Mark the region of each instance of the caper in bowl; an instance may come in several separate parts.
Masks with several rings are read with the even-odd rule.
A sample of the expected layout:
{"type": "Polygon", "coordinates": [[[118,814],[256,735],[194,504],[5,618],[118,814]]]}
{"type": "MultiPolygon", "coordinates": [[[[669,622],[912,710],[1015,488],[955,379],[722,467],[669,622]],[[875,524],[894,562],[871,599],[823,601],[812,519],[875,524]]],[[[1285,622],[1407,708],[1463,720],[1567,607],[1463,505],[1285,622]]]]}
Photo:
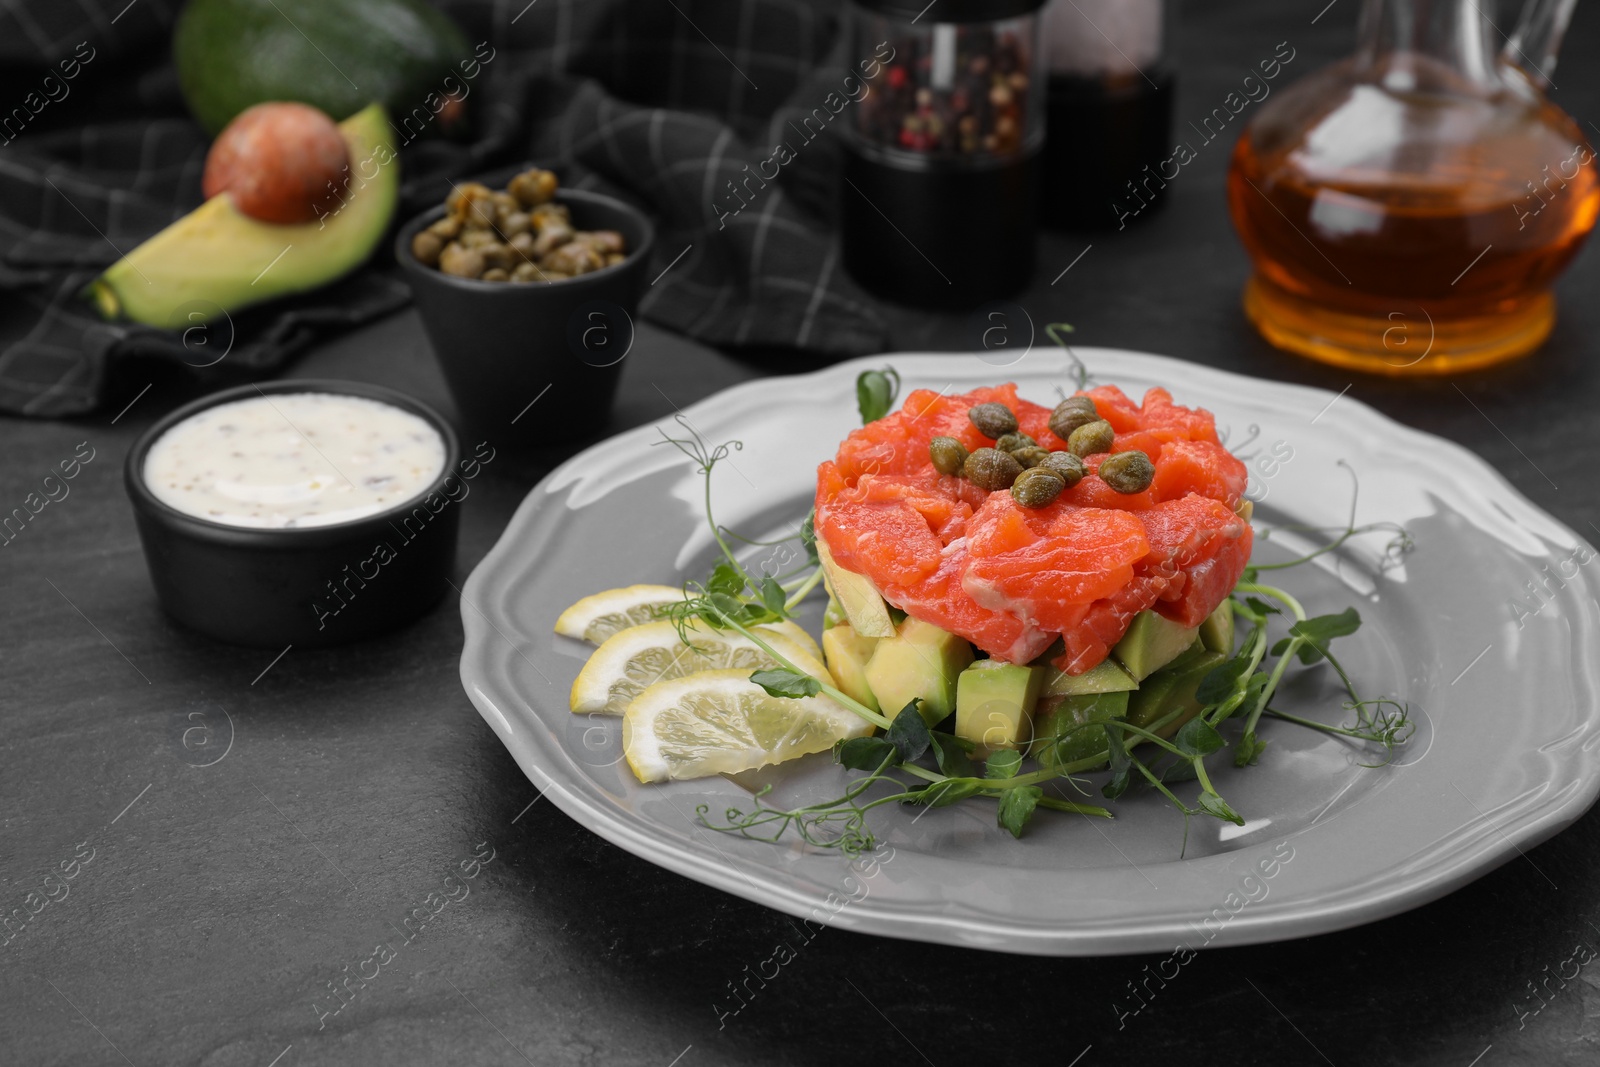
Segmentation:
{"type": "Polygon", "coordinates": [[[559,281],[618,265],[628,257],[626,238],[616,230],[584,230],[574,227],[568,207],[555,199],[560,184],[554,173],[533,167],[512,177],[504,190],[494,190],[479,181],[456,184],[445,202],[446,214],[414,235],[410,248],[417,261],[446,275],[489,282],[535,283],[559,281]]]}

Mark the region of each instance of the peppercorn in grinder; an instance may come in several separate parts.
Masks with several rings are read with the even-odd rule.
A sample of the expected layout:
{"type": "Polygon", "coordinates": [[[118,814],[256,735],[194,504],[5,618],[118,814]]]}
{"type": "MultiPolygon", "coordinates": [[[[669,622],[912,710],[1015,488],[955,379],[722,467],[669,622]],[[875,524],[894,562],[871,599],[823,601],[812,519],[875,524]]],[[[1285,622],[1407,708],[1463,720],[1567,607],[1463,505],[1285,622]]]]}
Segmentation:
{"type": "Polygon", "coordinates": [[[875,58],[882,67],[849,112],[847,148],[839,196],[842,255],[847,269],[862,287],[889,300],[925,307],[974,307],[1024,288],[1034,268],[1039,155],[1044,139],[1043,92],[1034,75],[1040,0],[856,0],[850,9],[852,55],[875,58]]]}

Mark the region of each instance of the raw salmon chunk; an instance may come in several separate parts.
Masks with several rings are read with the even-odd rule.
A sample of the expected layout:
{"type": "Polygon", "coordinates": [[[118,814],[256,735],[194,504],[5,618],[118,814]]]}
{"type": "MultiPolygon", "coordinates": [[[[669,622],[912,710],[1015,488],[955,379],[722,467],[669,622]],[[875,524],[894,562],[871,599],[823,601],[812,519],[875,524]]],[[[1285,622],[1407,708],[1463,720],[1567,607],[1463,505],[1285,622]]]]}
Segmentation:
{"type": "Polygon", "coordinates": [[[1012,662],[1030,662],[1061,638],[1065,651],[1052,662],[1072,674],[1084,672],[1102,661],[1140,610],[1152,609],[1187,626],[1198,625],[1232,590],[1249,559],[1253,531],[1234,511],[1245,490],[1247,471],[1219,442],[1210,412],[1179,406],[1164,389],[1150,389],[1138,405],[1113,385],[1084,392],[1116,432],[1115,451],[1143,450],[1156,470],[1150,488],[1135,494],[1118,494],[1094,473],[1109,453],[1085,457],[1090,474],[1043,508],[1022,508],[1007,491],[988,493],[960,477],[937,473],[927,447],[934,436],[956,437],[969,451],[994,444],[970,422],[966,412],[979,403],[1002,402],[1016,414],[1020,428],[1049,450],[1066,447],[1048,428],[1050,408],[1021,399],[1012,383],[956,396],[915,389],[900,410],[851,433],[817,475],[816,527],[840,565],[872,580],[889,603],[918,618],[964,637],[993,657],[1012,662]]]}

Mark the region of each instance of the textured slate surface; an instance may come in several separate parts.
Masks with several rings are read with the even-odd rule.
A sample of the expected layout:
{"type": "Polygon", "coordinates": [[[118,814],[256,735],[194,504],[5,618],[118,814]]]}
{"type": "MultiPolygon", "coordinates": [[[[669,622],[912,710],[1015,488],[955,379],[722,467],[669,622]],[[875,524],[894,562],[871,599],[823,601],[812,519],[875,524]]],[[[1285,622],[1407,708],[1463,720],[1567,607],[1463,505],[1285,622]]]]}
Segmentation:
{"type": "MultiPolygon", "coordinates": [[[[1249,1064],[1588,1064],[1600,1057],[1600,972],[1583,963],[1600,945],[1600,819],[1591,813],[1571,830],[1440,902],[1369,927],[1300,942],[1200,954],[1120,1028],[1115,1006],[1164,956],[1050,962],[799,929],[790,919],[662,872],[600,841],[542,802],[470,707],[455,676],[461,629],[455,600],[389,641],[283,656],[218,646],[179,631],[155,608],[120,481],[120,464],[136,433],[183,398],[178,383],[162,378],[121,417],[61,424],[0,420],[0,506],[9,511],[86,440],[95,457],[0,557],[0,911],[23,910],[30,890],[55,896],[0,949],[0,1062],[23,1064],[681,1064],[1045,1062],[1086,1066],[1171,1060],[1249,1064]],[[762,967],[782,940],[796,955],[734,1015],[728,986],[762,967]],[[337,1016],[328,984],[378,968],[337,1016]],[[178,733],[198,721],[214,724],[213,749],[184,749],[178,733]],[[407,943],[407,914],[455,896],[407,943]]],[[[1236,306],[1246,267],[1221,205],[1225,147],[1218,142],[1182,173],[1166,213],[1121,233],[1046,238],[1036,284],[1019,300],[1036,322],[1070,319],[1083,342],[1155,350],[1250,373],[1343,388],[1405,421],[1463,442],[1500,466],[1529,496],[1594,539],[1600,518],[1592,473],[1600,376],[1594,360],[1600,259],[1590,248],[1560,285],[1564,314],[1548,347],[1531,361],[1489,374],[1420,385],[1357,379],[1281,357],[1251,335],[1236,306]]],[[[1178,119],[1208,111],[1256,60],[1287,38],[1303,71],[1349,50],[1355,2],[1290,4],[1256,1],[1187,13],[1178,119]]],[[[716,389],[787,363],[741,362],[646,329],[630,358],[614,429],[656,418],[716,389]]],[[[409,313],[317,350],[294,372],[376,380],[442,403],[443,385],[409,313]]],[[[563,453],[491,467],[465,503],[457,584],[489,546],[530,484],[563,453]]],[[[1600,17],[1580,6],[1556,98],[1581,120],[1600,115],[1600,71],[1582,61],[1600,41],[1600,17]]],[[[898,348],[970,348],[969,320],[891,311],[898,348]]],[[[150,378],[132,377],[124,392],[130,401],[150,378]]]]}

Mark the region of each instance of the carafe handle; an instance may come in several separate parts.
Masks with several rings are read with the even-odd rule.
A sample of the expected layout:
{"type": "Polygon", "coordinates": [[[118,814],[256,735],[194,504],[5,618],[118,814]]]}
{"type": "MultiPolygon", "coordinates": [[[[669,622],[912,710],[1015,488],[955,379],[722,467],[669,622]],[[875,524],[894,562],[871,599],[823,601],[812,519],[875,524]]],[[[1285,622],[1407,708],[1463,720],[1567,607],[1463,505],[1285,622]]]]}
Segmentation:
{"type": "Polygon", "coordinates": [[[1527,0],[1517,24],[1501,53],[1502,61],[1520,69],[1541,91],[1549,87],[1563,38],[1577,0],[1527,0]]]}

